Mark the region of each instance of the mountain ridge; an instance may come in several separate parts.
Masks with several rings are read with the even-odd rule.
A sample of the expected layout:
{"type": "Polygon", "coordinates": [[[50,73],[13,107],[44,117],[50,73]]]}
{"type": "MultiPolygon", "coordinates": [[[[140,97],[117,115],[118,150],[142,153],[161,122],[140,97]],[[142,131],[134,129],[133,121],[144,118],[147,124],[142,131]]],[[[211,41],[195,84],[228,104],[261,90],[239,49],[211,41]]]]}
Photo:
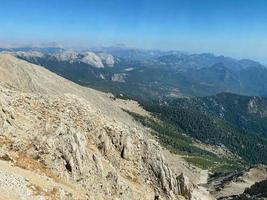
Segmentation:
{"type": "Polygon", "coordinates": [[[42,66],[57,74],[77,83],[86,86],[93,87],[99,90],[109,91],[117,95],[122,94],[138,100],[138,98],[145,99],[159,99],[168,97],[195,96],[207,96],[222,92],[231,92],[243,95],[251,95],[265,96],[267,93],[267,85],[265,80],[267,79],[267,68],[257,62],[245,59],[239,60],[222,56],[215,56],[212,54],[189,54],[178,52],[145,51],[136,49],[132,50],[123,48],[118,51],[106,51],[84,52],[60,50],[53,53],[47,53],[27,51],[24,52],[12,50],[11,53],[22,59],[42,66]],[[133,58],[138,55],[142,56],[139,58],[133,58]]]}

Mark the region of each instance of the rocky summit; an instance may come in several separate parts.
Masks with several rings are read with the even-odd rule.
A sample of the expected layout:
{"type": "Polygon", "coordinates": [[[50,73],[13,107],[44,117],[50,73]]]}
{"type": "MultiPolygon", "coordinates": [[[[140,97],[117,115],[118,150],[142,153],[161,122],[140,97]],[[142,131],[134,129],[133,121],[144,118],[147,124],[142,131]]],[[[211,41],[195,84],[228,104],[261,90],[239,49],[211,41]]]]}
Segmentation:
{"type": "Polygon", "coordinates": [[[0,59],[0,158],[0,183],[1,199],[109,199],[194,199],[194,191],[197,187],[194,183],[189,181],[185,173],[192,177],[194,172],[187,172],[183,168],[189,169],[186,164],[176,163],[182,170],[174,170],[160,145],[151,135],[149,130],[133,120],[115,101],[112,95],[79,86],[40,67],[21,60],[10,55],[1,54],[0,59]]]}

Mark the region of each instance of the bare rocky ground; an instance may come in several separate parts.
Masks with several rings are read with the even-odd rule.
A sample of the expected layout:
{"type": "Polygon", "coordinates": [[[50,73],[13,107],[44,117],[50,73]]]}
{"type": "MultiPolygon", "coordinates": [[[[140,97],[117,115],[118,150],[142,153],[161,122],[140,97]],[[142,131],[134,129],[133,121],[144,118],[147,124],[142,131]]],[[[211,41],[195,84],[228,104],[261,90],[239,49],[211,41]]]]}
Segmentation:
{"type": "MultiPolygon", "coordinates": [[[[187,166],[183,166],[180,162],[169,164],[170,159],[165,157],[162,148],[152,137],[149,130],[133,120],[127,113],[122,110],[124,103],[114,101],[109,95],[90,89],[81,87],[50,72],[38,66],[33,65],[9,55],[0,55],[0,143],[1,147],[0,156],[0,186],[1,198],[16,199],[158,199],[188,199],[193,198],[193,190],[198,187],[183,174],[187,166]],[[176,165],[180,167],[173,171],[176,165]]],[[[132,102],[126,102],[133,111],[141,111],[137,104],[132,102]]]]}
{"type": "Polygon", "coordinates": [[[256,183],[267,179],[267,167],[262,165],[260,165],[251,168],[242,172],[234,174],[231,174],[227,176],[221,177],[211,181],[209,187],[209,189],[211,193],[215,198],[219,199],[226,198],[230,196],[240,195],[244,192],[246,188],[249,188],[256,183]]]}

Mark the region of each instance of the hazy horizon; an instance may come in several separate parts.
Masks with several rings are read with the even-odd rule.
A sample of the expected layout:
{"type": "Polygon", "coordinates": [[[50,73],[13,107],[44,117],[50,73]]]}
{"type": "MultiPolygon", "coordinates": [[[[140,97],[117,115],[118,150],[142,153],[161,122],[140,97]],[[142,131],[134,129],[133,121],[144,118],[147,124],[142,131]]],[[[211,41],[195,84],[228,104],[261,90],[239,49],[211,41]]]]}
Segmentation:
{"type": "Polygon", "coordinates": [[[124,44],[129,47],[147,49],[172,50],[177,50],[195,53],[212,53],[218,55],[224,55],[240,59],[245,58],[252,59],[263,63],[267,63],[267,39],[266,37],[267,29],[266,25],[267,21],[267,2],[263,0],[249,0],[245,1],[239,0],[233,1],[227,0],[223,1],[205,0],[201,1],[195,0],[131,0],[127,1],[117,0],[100,1],[86,0],[48,0],[44,2],[29,0],[20,1],[10,0],[0,0],[1,5],[0,12],[0,46],[37,44],[48,43],[54,41],[68,48],[86,48],[100,46],[112,46],[118,44],[124,44]]]}

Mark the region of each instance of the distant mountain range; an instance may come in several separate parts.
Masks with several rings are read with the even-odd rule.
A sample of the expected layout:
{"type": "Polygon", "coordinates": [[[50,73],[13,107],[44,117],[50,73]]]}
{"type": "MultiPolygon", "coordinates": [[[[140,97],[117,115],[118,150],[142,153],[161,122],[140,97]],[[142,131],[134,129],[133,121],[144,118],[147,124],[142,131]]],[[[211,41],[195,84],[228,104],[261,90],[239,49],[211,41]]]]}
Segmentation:
{"type": "Polygon", "coordinates": [[[137,99],[160,99],[168,97],[195,96],[205,96],[212,95],[223,92],[230,92],[245,95],[267,96],[267,68],[260,63],[247,59],[239,60],[222,56],[216,56],[212,54],[190,54],[179,51],[169,51],[149,50],[131,49],[123,47],[107,47],[105,48],[96,48],[89,51],[84,51],[80,52],[58,48],[30,48],[8,49],[1,49],[1,51],[9,52],[19,57],[32,63],[40,65],[62,76],[80,84],[115,93],[137,99]]]}

